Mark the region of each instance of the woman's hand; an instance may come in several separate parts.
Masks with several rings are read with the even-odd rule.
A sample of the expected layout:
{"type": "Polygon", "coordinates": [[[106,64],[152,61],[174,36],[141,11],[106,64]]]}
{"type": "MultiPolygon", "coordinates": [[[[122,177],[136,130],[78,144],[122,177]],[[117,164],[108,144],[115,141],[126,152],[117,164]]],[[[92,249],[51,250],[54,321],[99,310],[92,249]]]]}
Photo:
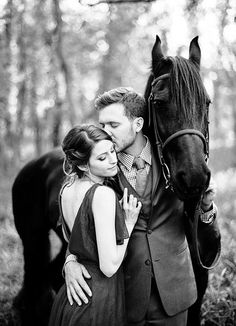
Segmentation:
{"type": "Polygon", "coordinates": [[[131,193],[128,197],[128,192],[127,188],[125,188],[122,200],[120,202],[125,212],[125,216],[126,224],[128,224],[132,226],[134,226],[137,221],[142,205],[140,201],[138,201],[136,197],[134,197],[131,193]]]}

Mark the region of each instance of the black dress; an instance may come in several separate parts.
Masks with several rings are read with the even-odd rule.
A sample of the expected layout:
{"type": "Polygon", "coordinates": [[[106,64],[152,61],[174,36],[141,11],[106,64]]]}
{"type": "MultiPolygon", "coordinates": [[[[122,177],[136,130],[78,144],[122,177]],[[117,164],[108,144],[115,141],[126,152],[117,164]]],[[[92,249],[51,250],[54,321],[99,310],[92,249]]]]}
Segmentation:
{"type": "MultiPolygon", "coordinates": [[[[78,256],[79,261],[87,268],[92,279],[86,280],[92,292],[92,297],[88,299],[88,304],[83,304],[79,307],[75,301],[71,307],[66,294],[66,287],[64,284],[56,296],[52,309],[50,319],[49,326],[119,326],[125,325],[124,298],[124,288],[122,266],[119,269],[113,276],[109,278],[104,275],[99,268],[99,264],[94,221],[92,210],[92,201],[95,191],[99,184],[94,184],[87,192],[77,214],[71,234],[69,244],[69,248],[70,252],[78,256]]],[[[122,244],[124,239],[128,238],[128,232],[125,225],[124,215],[119,203],[118,199],[116,199],[116,215],[115,220],[117,244],[122,244]]]]}

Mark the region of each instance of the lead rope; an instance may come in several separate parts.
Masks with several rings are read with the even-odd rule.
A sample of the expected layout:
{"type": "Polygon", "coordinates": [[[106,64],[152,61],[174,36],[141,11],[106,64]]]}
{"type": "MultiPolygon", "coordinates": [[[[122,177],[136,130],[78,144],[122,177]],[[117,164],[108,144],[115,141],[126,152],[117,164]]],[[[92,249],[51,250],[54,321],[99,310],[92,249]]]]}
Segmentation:
{"type": "Polygon", "coordinates": [[[198,203],[197,208],[196,206],[194,217],[192,230],[193,244],[193,249],[197,259],[197,263],[204,269],[210,270],[214,268],[215,268],[218,263],[220,258],[221,246],[218,247],[218,250],[214,260],[210,267],[203,264],[200,254],[199,250],[198,241],[198,224],[201,213],[200,204],[201,206],[201,199],[198,203]]]}

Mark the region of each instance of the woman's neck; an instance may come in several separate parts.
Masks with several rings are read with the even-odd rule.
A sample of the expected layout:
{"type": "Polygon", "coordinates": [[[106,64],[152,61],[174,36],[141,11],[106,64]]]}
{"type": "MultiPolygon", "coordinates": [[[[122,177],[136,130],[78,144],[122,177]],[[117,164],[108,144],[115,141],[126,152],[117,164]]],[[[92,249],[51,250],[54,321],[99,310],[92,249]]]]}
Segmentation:
{"type": "Polygon", "coordinates": [[[90,173],[87,174],[87,172],[81,179],[81,181],[89,181],[93,184],[100,183],[98,184],[103,184],[104,182],[104,177],[96,176],[90,173]]]}

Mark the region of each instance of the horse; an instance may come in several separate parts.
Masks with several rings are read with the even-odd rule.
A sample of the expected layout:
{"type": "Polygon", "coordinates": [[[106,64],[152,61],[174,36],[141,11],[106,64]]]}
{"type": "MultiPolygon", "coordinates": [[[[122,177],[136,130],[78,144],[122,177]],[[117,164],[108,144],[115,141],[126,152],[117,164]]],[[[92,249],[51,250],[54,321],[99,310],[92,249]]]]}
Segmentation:
{"type": "Polygon", "coordinates": [[[220,239],[220,233],[216,220],[210,227],[199,221],[201,199],[208,186],[211,174],[207,164],[209,157],[209,106],[211,102],[201,79],[200,72],[201,51],[196,36],[191,42],[189,48],[189,60],[180,56],[172,57],[163,55],[160,38],[156,35],[156,41],[152,50],[152,64],[151,71],[144,94],[148,107],[147,117],[145,119],[144,131],[150,139],[156,155],[161,164],[163,174],[166,184],[166,188],[170,188],[185,204],[186,220],[186,234],[190,250],[199,299],[188,309],[188,326],[200,326],[201,306],[208,282],[208,271],[216,266],[219,260],[221,248],[220,239]]]}
{"type": "MultiPolygon", "coordinates": [[[[199,220],[196,214],[201,198],[209,183],[210,177],[210,171],[207,165],[208,151],[208,108],[210,101],[200,76],[200,49],[197,38],[192,40],[189,47],[189,59],[185,59],[179,56],[175,57],[165,57],[162,52],[160,39],[157,35],[152,51],[152,68],[147,83],[144,95],[147,103],[144,131],[150,139],[155,154],[161,165],[163,175],[166,181],[166,187],[171,189],[185,203],[186,211],[186,233],[189,244],[198,291],[198,301],[189,309],[188,326],[200,325],[200,309],[203,296],[206,290],[208,279],[208,270],[214,262],[219,252],[220,233],[215,222],[211,226],[194,223],[199,220]]],[[[15,301],[15,306],[21,310],[23,325],[47,326],[47,324],[54,293],[58,290],[62,283],[61,270],[64,262],[66,246],[61,230],[57,228],[57,224],[59,216],[58,195],[64,179],[63,168],[63,155],[61,149],[54,149],[41,157],[30,162],[20,171],[15,180],[12,189],[13,213],[16,228],[21,238],[24,250],[25,271],[23,287],[15,301]],[[54,261],[50,263],[50,252],[49,231],[52,229],[57,233],[63,244],[61,250],[54,261]]]]}

